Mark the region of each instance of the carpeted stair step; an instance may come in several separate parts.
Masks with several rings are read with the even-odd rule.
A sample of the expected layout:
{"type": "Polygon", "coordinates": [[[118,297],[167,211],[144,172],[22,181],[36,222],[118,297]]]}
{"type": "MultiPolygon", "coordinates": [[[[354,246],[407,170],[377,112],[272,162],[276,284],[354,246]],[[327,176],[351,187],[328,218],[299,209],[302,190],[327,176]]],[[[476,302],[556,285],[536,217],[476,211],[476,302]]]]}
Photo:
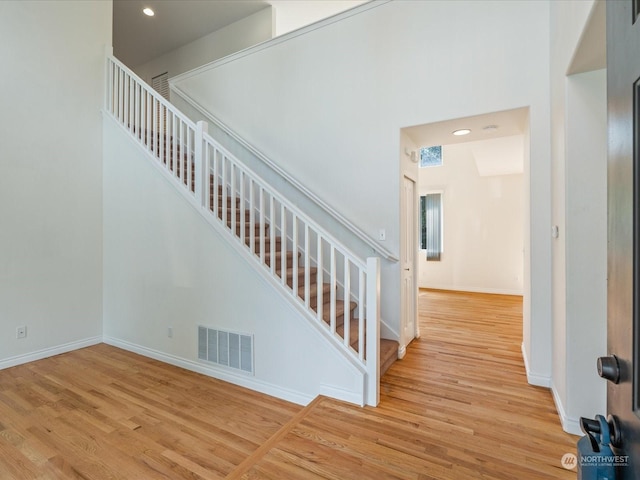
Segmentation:
{"type": "MultiPolygon", "coordinates": [[[[265,237],[265,252],[270,254],[271,248],[271,241],[270,237],[265,237]]],[[[254,249],[255,253],[260,253],[260,237],[256,235],[255,240],[255,244],[254,249]]],[[[281,236],[276,236],[275,239],[275,248],[277,252],[281,250],[281,236]]],[[[251,240],[249,237],[245,239],[245,244],[249,247],[251,240]]],[[[277,268],[278,272],[280,268],[279,265],[277,268]]]]}
{"type": "MultiPolygon", "coordinates": [[[[278,276],[281,268],[282,260],[282,254],[281,250],[277,250],[275,254],[275,258],[276,264],[275,263],[276,272],[278,272],[278,276]]],[[[265,249],[265,262],[267,266],[271,266],[271,254],[270,250],[265,249]]],[[[293,262],[293,251],[286,251],[286,264],[288,265],[293,262]]],[[[260,251],[258,246],[258,250],[255,254],[259,256],[260,251]]]]}
{"type": "MultiPolygon", "coordinates": [[[[342,300],[336,300],[336,328],[340,327],[344,324],[345,302],[342,300]]],[[[324,321],[328,324],[330,324],[331,307],[330,298],[323,298],[323,303],[322,316],[324,321]]],[[[348,317],[351,318],[355,309],[357,308],[357,302],[349,302],[349,312],[348,317]]],[[[317,308],[313,309],[317,312],[317,308]]]]}
{"type": "Polygon", "coordinates": [[[398,360],[398,351],[399,345],[397,341],[386,339],[380,339],[380,347],[379,351],[380,361],[380,376],[382,377],[396,360],[398,360]]]}
{"type": "MultiPolygon", "coordinates": [[[[300,266],[297,270],[298,282],[298,286],[303,286],[305,281],[305,269],[300,266]]],[[[293,287],[294,269],[292,268],[286,268],[286,274],[287,278],[286,282],[289,287],[293,287]]],[[[317,267],[310,267],[309,271],[310,273],[310,284],[312,285],[317,284],[317,267]]],[[[280,269],[281,268],[277,267],[277,274],[281,277],[280,273],[280,269]]]]}
{"type": "MultiPolygon", "coordinates": [[[[318,285],[313,283],[310,287],[310,306],[315,309],[317,305],[318,285]]],[[[331,287],[330,283],[322,283],[322,291],[323,299],[328,297],[331,287]]],[[[299,285],[298,290],[298,295],[303,301],[305,298],[305,285],[299,285]]]]}
{"type": "MultiPolygon", "coordinates": [[[[222,207],[224,201],[221,195],[219,195],[217,199],[217,202],[218,208],[222,207]]],[[[227,208],[231,208],[233,200],[231,197],[227,197],[226,201],[227,203],[227,208]]],[[[235,202],[236,206],[239,206],[241,201],[240,197],[235,197],[235,202]]],[[[210,205],[213,206],[214,204],[214,198],[212,193],[210,196],[210,205]]]]}
{"type": "MultiPolygon", "coordinates": [[[[398,349],[399,345],[397,341],[386,339],[380,339],[379,353],[380,359],[380,375],[382,376],[398,358],[398,349]]],[[[359,350],[359,323],[357,319],[350,318],[350,328],[349,332],[350,336],[350,345],[357,353],[359,350]]],[[[344,339],[344,325],[341,325],[336,328],[336,332],[344,339]]],[[[365,342],[366,340],[366,332],[365,334],[365,342]]]]}
{"type": "MultiPolygon", "coordinates": [[[[251,219],[251,213],[249,210],[245,210],[245,223],[250,223],[251,219]]],[[[232,215],[232,209],[227,207],[226,212],[226,217],[228,222],[230,222],[232,215]]],[[[237,224],[238,222],[239,224],[242,214],[240,209],[236,209],[236,213],[235,215],[237,224]]],[[[223,214],[224,214],[222,205],[219,205],[218,210],[218,218],[222,218],[223,214]]],[[[255,223],[257,224],[257,220],[255,223]]]]}

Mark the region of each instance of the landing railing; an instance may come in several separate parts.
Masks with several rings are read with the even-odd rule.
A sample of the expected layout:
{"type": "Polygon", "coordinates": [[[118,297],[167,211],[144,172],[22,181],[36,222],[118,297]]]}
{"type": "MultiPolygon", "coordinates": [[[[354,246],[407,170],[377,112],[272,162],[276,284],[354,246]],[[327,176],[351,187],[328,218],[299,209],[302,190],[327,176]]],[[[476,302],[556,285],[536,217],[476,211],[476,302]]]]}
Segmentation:
{"type": "Polygon", "coordinates": [[[211,223],[221,228],[257,262],[257,266],[275,282],[281,290],[309,319],[327,332],[334,342],[364,368],[367,374],[364,404],[375,405],[379,402],[379,326],[380,266],[378,258],[361,259],[353,253],[215,141],[207,132],[207,124],[203,122],[194,123],[114,57],[108,55],[105,110],[130,133],[169,175],[176,186],[192,199],[211,223]]]}

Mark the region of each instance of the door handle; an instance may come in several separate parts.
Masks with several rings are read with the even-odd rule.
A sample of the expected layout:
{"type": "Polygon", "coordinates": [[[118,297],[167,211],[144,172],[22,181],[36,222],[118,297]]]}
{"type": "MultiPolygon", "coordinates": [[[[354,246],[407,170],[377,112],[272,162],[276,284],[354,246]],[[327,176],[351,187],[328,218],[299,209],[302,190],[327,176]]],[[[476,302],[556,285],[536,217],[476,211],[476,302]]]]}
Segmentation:
{"type": "Polygon", "coordinates": [[[615,355],[608,355],[610,356],[599,357],[597,360],[597,371],[599,376],[603,378],[616,384],[620,381],[620,367],[618,359],[615,355]]]}

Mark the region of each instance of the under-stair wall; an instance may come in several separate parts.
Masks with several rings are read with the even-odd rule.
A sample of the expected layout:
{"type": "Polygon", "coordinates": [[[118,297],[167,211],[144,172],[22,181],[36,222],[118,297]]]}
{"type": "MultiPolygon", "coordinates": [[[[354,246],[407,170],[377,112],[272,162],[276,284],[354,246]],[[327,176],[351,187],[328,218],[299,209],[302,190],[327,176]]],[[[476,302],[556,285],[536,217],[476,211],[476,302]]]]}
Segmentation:
{"type": "Polygon", "coordinates": [[[301,404],[307,403],[319,393],[362,404],[365,374],[350,358],[341,354],[319,333],[312,323],[301,321],[299,312],[260,275],[242,253],[208,223],[129,134],[109,116],[105,115],[103,132],[104,138],[104,342],[301,404]],[[198,360],[198,329],[200,325],[230,332],[252,335],[254,344],[254,375],[198,360]]]}

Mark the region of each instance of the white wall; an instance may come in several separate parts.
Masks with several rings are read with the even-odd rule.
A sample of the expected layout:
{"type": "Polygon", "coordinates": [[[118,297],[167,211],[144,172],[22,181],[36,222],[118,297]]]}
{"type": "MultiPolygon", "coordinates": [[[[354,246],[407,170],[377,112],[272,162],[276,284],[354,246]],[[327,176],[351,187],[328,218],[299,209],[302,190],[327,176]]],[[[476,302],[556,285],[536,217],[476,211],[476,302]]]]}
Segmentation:
{"type": "Polygon", "coordinates": [[[580,416],[592,416],[606,411],[606,381],[597,376],[596,359],[607,354],[607,182],[607,126],[606,69],[567,77],[566,170],[566,216],[565,221],[567,282],[566,287],[566,330],[567,334],[566,355],[567,362],[566,387],[567,396],[566,413],[569,419],[577,422],[580,416]],[[584,132],[589,132],[587,141],[584,132]]]}
{"type": "Polygon", "coordinates": [[[0,6],[0,47],[2,106],[3,113],[0,117],[0,170],[0,265],[0,368],[73,348],[100,340],[102,313],[102,182],[101,148],[104,48],[111,43],[111,1],[62,2],[1,1],[0,6]],[[27,325],[27,337],[17,341],[15,328],[20,325],[27,325]]]}
{"type": "Polygon", "coordinates": [[[595,2],[574,0],[551,2],[551,49],[552,161],[552,224],[559,227],[559,237],[553,240],[553,359],[552,390],[565,430],[579,434],[579,416],[591,416],[605,411],[605,382],[597,378],[595,364],[597,356],[606,354],[606,80],[603,71],[570,76],[566,76],[595,2]]]}
{"type": "Polygon", "coordinates": [[[294,1],[288,0],[267,0],[275,9],[275,35],[282,35],[359,5],[369,0],[298,0],[294,1]]]}
{"type": "Polygon", "coordinates": [[[443,252],[440,262],[426,261],[426,253],[422,250],[418,258],[420,287],[521,295],[523,290],[523,174],[484,176],[479,175],[473,153],[476,141],[453,145],[443,146],[443,165],[439,167],[420,168],[419,186],[421,195],[433,192],[442,192],[443,206],[443,252]]]}
{"type": "MultiPolygon", "coordinates": [[[[387,229],[386,247],[399,252],[399,131],[402,127],[528,106],[530,110],[531,250],[524,253],[531,258],[531,319],[525,319],[532,329],[528,337],[529,369],[548,380],[551,370],[550,204],[549,91],[549,3],[535,0],[519,2],[432,1],[426,2],[401,1],[367,4],[344,20],[277,38],[262,46],[175,79],[176,85],[321,197],[325,199],[375,239],[380,228],[387,229]]],[[[400,271],[397,263],[382,262],[382,318],[398,328],[400,271]]]]}
{"type": "Polygon", "coordinates": [[[128,138],[114,121],[105,116],[104,135],[104,327],[105,342],[171,363],[295,402],[306,403],[319,394],[327,394],[355,402],[363,400],[364,374],[335,350],[321,334],[265,279],[247,259],[231,246],[171,184],[134,141],[128,138]],[[254,335],[255,349],[255,377],[197,360],[197,339],[198,325],[254,335]],[[167,327],[173,327],[173,338],[167,336],[167,327]]]}
{"type": "Polygon", "coordinates": [[[274,36],[274,12],[272,7],[267,7],[247,17],[167,53],[133,69],[143,80],[150,84],[153,77],[167,72],[172,77],[182,73],[270,39],[274,36]]]}

